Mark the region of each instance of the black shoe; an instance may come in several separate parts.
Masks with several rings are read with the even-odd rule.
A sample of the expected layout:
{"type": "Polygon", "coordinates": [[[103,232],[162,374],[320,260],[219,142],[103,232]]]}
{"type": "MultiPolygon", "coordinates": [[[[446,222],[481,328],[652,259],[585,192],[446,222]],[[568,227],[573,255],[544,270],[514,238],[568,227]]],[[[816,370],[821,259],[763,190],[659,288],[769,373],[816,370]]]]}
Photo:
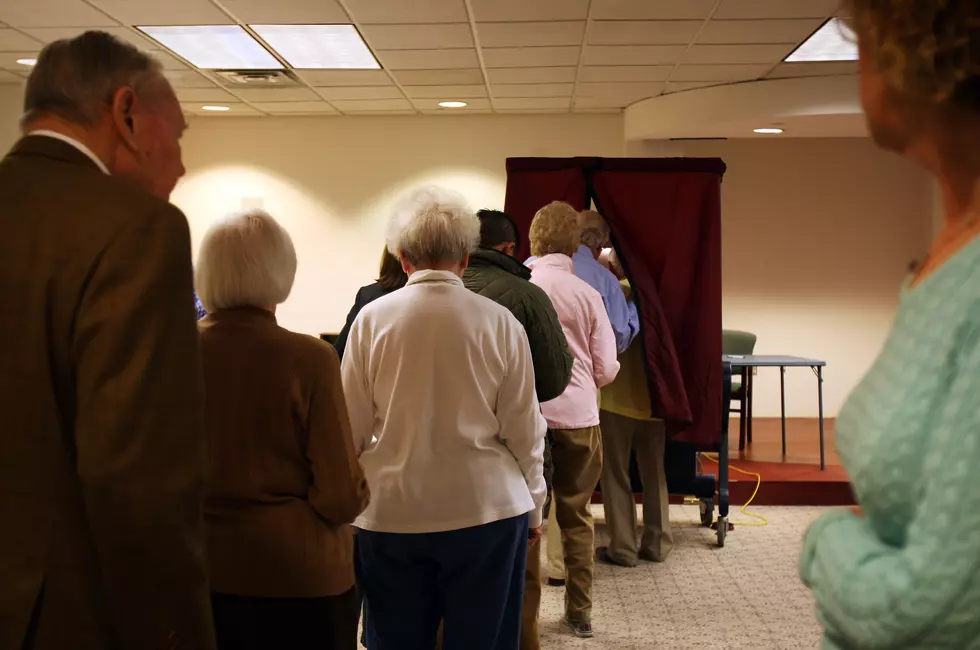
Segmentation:
{"type": "Polygon", "coordinates": [[[570,629],[578,638],[593,638],[593,630],[590,622],[586,622],[571,620],[566,616],[562,618],[562,624],[570,629]]]}
{"type": "Polygon", "coordinates": [[[650,552],[644,549],[640,551],[638,555],[640,559],[650,562],[658,563],[662,563],[666,560],[666,556],[659,557],[659,558],[655,556],[650,552]]]}
{"type": "Polygon", "coordinates": [[[565,579],[561,579],[549,577],[547,581],[548,586],[553,587],[563,587],[567,584],[565,579]]]}
{"type": "Polygon", "coordinates": [[[631,568],[635,567],[635,564],[626,564],[615,559],[610,555],[608,547],[602,546],[596,549],[596,559],[598,562],[610,565],[631,568]]]}

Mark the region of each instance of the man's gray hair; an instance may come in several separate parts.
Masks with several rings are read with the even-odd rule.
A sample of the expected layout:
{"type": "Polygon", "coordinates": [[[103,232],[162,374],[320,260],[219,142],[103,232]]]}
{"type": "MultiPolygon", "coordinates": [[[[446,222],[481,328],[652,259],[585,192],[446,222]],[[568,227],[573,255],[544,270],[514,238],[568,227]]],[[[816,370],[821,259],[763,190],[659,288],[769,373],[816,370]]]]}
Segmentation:
{"type": "Polygon", "coordinates": [[[26,84],[22,127],[43,115],[55,115],[76,124],[92,126],[98,122],[101,113],[120,88],[130,87],[138,94],[147,81],[162,73],[162,66],[156,59],[107,33],[98,31],[88,31],[75,38],[55,41],[43,48],[26,84]]]}
{"type": "Polygon", "coordinates": [[[461,194],[435,186],[417,188],[397,204],[388,223],[386,239],[389,250],[404,256],[416,267],[461,262],[480,244],[480,221],[461,194]]]}
{"type": "Polygon", "coordinates": [[[585,210],[579,213],[579,222],[582,229],[581,242],[592,251],[609,246],[610,241],[610,229],[604,218],[596,210],[585,210]]]}
{"type": "Polygon", "coordinates": [[[284,302],[291,292],[297,267],[297,259],[293,243],[288,233],[273,217],[261,210],[249,210],[232,214],[212,224],[202,240],[195,272],[195,283],[199,298],[208,312],[238,307],[269,308],[284,302]]]}

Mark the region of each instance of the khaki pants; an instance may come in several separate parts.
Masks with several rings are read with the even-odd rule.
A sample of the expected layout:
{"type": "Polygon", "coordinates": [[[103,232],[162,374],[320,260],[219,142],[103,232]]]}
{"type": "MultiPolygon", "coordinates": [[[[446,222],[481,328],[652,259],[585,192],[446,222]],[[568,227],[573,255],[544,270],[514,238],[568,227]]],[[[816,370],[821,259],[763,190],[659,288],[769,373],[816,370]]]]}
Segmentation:
{"type": "Polygon", "coordinates": [[[541,577],[541,540],[536,540],[528,550],[521,621],[520,650],[541,650],[538,626],[538,618],[541,599],[542,582],[541,577]]]}
{"type": "Polygon", "coordinates": [[[602,475],[602,497],[610,535],[609,556],[618,563],[630,566],[636,565],[638,554],[645,559],[663,562],[672,550],[673,542],[669,524],[669,505],[664,462],[666,431],[663,421],[640,420],[600,410],[604,464],[602,475]],[[629,471],[631,450],[635,450],[638,468],[643,486],[643,532],[638,550],[636,535],[636,507],[630,483],[629,471]]]}
{"type": "MultiPolygon", "coordinates": [[[[553,579],[566,580],[565,567],[561,536],[561,532],[556,519],[556,508],[552,506],[549,513],[546,530],[546,547],[548,567],[548,576],[553,579]]],[[[552,504],[554,504],[554,497],[552,497],[552,504]]]]}
{"type": "Polygon", "coordinates": [[[602,472],[602,447],[600,426],[570,430],[552,429],[554,472],[553,484],[555,499],[552,507],[561,530],[561,535],[566,577],[566,615],[570,620],[591,622],[592,588],[594,565],[594,524],[589,505],[591,498],[602,472]]]}

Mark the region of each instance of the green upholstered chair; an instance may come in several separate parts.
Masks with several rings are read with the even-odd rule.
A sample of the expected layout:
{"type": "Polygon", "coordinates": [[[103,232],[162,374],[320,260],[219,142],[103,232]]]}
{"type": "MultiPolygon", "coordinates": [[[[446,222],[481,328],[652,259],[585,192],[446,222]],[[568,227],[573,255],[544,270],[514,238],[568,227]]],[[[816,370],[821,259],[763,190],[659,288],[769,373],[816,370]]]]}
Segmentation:
{"type": "MultiPolygon", "coordinates": [[[[742,368],[739,376],[733,376],[732,383],[731,402],[739,403],[736,409],[730,403],[728,407],[730,413],[738,412],[740,417],[739,428],[739,450],[743,451],[747,441],[750,445],[752,440],[751,408],[752,368],[742,368]]],[[[757,341],[757,336],[753,333],[735,330],[722,330],[722,351],[724,355],[732,355],[745,356],[752,355],[757,341]]]]}

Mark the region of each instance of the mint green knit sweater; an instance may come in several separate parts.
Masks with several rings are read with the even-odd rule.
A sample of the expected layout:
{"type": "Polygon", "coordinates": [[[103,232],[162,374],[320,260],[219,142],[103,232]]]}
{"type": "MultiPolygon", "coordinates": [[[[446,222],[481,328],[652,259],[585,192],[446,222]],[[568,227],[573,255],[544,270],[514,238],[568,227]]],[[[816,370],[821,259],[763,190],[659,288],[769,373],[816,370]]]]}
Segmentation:
{"type": "Polygon", "coordinates": [[[904,290],[894,327],[877,361],[841,410],[837,423],[839,451],[864,514],[862,518],[843,508],[823,514],[807,532],[800,560],[801,577],[816,599],[818,617],[825,630],[823,648],[838,650],[902,649],[961,650],[980,648],[980,238],[971,243],[914,288],[904,290]]]}

